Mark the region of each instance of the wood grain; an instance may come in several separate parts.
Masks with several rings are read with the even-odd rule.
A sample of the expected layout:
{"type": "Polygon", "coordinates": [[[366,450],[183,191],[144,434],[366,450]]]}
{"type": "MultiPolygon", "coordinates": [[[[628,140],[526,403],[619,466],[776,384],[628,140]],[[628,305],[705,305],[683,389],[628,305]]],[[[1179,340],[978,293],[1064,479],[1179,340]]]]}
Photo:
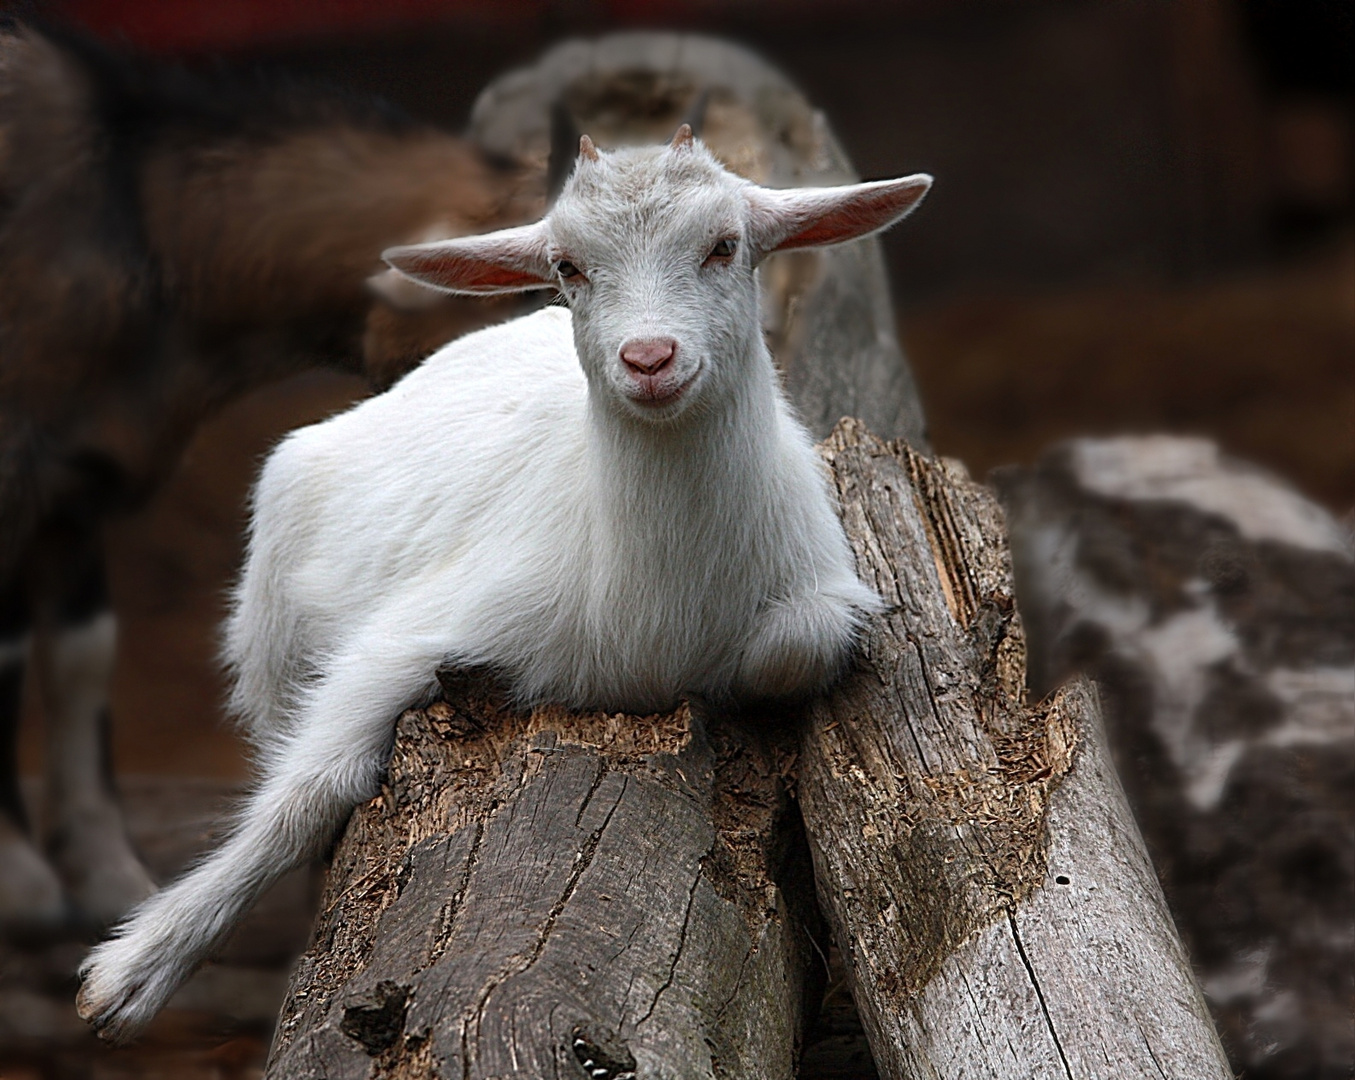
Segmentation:
{"type": "Polygon", "coordinates": [[[1235,1070],[1255,1080],[1345,1076],[1355,1058],[1355,939],[1350,932],[1355,886],[1355,560],[1342,524],[1275,475],[1229,457],[1207,440],[1156,435],[1078,440],[1053,448],[1033,467],[1004,469],[995,479],[1008,516],[1022,612],[1032,639],[1031,684],[1048,686],[1076,670],[1096,679],[1115,762],[1235,1070]]]}
{"type": "Polygon", "coordinates": [[[484,681],[451,679],[444,701],[402,717],[386,789],[357,812],[337,850],[311,948],[295,972],[268,1067],[269,1077],[594,1077],[793,1077],[802,1028],[812,911],[796,910],[793,896],[810,894],[803,881],[785,893],[777,880],[797,862],[784,843],[791,822],[774,755],[755,731],[724,722],[712,733],[688,706],[666,716],[636,717],[539,709],[525,716],[505,709],[484,681]]]}
{"type": "Polygon", "coordinates": [[[1086,683],[1074,682],[1036,707],[1024,703],[1025,644],[1014,602],[1004,524],[995,500],[953,463],[926,459],[847,420],[824,444],[861,574],[892,606],[870,626],[858,669],[833,695],[811,707],[801,742],[799,796],[814,858],[819,896],[844,955],[877,1064],[884,1077],[1231,1077],[1230,1072],[1104,748],[1095,696],[1086,683]]]}

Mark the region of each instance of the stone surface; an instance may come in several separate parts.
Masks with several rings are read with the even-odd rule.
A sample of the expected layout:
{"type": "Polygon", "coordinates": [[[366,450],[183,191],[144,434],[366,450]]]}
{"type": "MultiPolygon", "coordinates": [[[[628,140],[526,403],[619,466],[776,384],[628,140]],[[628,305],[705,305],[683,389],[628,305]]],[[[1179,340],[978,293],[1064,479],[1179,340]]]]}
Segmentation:
{"type": "Polygon", "coordinates": [[[1355,779],[1355,566],[1344,530],[1329,514],[1268,473],[1223,456],[1205,440],[1156,436],[1076,441],[1048,453],[1034,468],[1005,470],[997,478],[1011,522],[1021,606],[1033,638],[1032,683],[1043,689],[1078,671],[1097,678],[1116,762],[1235,1067],[1258,1080],[1346,1077],[1355,1054],[1355,828],[1350,795],[1355,779]]]}

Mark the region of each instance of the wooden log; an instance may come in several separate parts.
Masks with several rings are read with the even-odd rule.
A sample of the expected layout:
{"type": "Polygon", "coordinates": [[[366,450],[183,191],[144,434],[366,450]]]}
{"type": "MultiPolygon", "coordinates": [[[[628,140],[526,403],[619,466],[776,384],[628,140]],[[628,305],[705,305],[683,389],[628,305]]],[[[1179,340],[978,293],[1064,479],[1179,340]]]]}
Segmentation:
{"type": "Polygon", "coordinates": [[[801,1032],[815,912],[794,902],[813,893],[805,881],[783,883],[808,865],[779,776],[776,754],[757,731],[727,722],[710,731],[690,708],[651,718],[547,710],[509,712],[481,679],[447,679],[444,701],[403,716],[383,794],[357,811],[336,851],[312,944],[293,976],[266,1073],[275,1078],[585,1076],[600,1080],[646,1077],[793,1077],[801,1032]]]}
{"type": "MultiPolygon", "coordinates": [[[[754,53],[726,41],[690,34],[631,32],[558,44],[532,65],[500,76],[481,93],[472,111],[470,136],[492,152],[547,165],[553,111],[561,107],[603,147],[665,141],[699,101],[705,102],[701,138],[730,169],[758,183],[775,187],[833,185],[860,179],[824,117],[785,76],[754,53]]],[[[762,265],[763,317],[771,348],[799,414],[817,437],[823,437],[842,416],[856,416],[874,430],[926,449],[926,427],[915,381],[899,345],[880,241],[873,238],[827,249],[780,253],[762,265]]],[[[909,171],[915,163],[899,162],[899,172],[909,171]]]]}
{"type": "Polygon", "coordinates": [[[1349,931],[1355,895],[1351,790],[1355,780],[1355,568],[1348,535],[1332,516],[1276,477],[1225,456],[1207,440],[1153,436],[1078,440],[1050,450],[1034,467],[1005,469],[995,479],[1009,517],[1020,605],[1032,638],[1032,686],[1048,687],[1074,673],[1089,673],[1098,682],[1116,763],[1235,1069],[1266,1080],[1345,1076],[1355,1055],[1355,944],[1349,931]]]}
{"type": "Polygon", "coordinates": [[[1095,696],[1086,682],[1072,683],[1036,707],[1024,703],[1025,647],[1014,603],[1002,515],[994,499],[953,463],[929,460],[844,421],[825,444],[861,573],[892,606],[869,627],[860,666],[834,694],[810,708],[801,742],[799,796],[814,859],[819,895],[844,955],[877,1064],[884,1077],[1232,1077],[1103,744],[1095,696]]]}

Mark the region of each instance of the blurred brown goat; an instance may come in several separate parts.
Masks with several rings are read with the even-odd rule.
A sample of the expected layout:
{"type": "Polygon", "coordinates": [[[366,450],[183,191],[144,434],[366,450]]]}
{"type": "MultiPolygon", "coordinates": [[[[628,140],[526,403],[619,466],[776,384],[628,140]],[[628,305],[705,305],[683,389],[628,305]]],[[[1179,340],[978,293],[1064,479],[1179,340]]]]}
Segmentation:
{"type": "Polygon", "coordinates": [[[72,915],[100,923],[116,917],[153,887],[129,845],[107,780],[101,734],[114,641],[99,530],[104,516],[143,504],[175,466],[198,425],[222,404],[272,380],[318,364],[364,372],[377,384],[389,382],[443,342],[490,317],[483,305],[400,293],[377,277],[380,251],[393,244],[488,230],[531,217],[541,196],[514,166],[489,160],[462,140],[414,123],[386,106],[273,79],[200,74],[118,55],[77,37],[11,22],[0,25],[0,926],[51,925],[72,915]],[[28,842],[16,778],[15,741],[25,664],[41,684],[51,726],[44,859],[28,842]]]}

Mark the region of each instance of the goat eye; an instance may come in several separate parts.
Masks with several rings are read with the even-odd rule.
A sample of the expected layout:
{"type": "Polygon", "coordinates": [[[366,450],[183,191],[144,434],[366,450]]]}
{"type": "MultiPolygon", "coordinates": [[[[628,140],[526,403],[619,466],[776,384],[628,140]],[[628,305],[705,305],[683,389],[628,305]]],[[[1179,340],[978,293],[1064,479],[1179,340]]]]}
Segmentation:
{"type": "Polygon", "coordinates": [[[581,272],[576,265],[567,260],[560,260],[556,265],[555,270],[561,278],[566,280],[579,277],[581,272]]]}
{"type": "Polygon", "coordinates": [[[708,259],[722,259],[732,257],[737,249],[737,241],[730,238],[723,238],[716,243],[709,253],[708,259]]]}

